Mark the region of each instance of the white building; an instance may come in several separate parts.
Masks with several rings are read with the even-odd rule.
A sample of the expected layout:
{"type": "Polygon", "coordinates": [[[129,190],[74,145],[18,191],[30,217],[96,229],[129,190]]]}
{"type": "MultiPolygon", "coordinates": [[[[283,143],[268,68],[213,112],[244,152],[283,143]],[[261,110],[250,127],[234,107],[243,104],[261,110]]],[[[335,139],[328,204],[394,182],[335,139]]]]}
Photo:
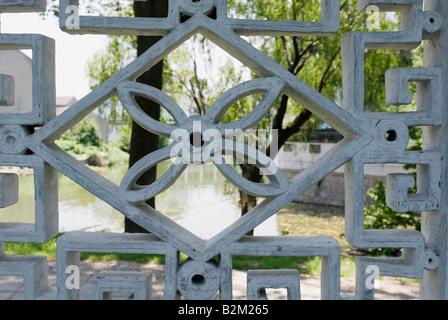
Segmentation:
{"type": "MultiPolygon", "coordinates": [[[[332,130],[319,130],[315,136],[306,142],[287,141],[284,146],[280,149],[277,158],[278,166],[287,177],[291,178],[306,168],[335,146],[342,137],[336,132],[332,130]]],[[[344,166],[341,166],[332,173],[328,175],[302,195],[297,198],[296,201],[307,203],[340,206],[344,206],[345,200],[344,166]]],[[[394,173],[410,173],[410,171],[404,169],[402,164],[391,163],[385,164],[366,164],[364,167],[364,187],[365,191],[375,186],[379,180],[385,181],[387,174],[394,173]]],[[[365,197],[365,204],[369,204],[369,199],[365,197]]]]}
{"type": "Polygon", "coordinates": [[[16,50],[0,50],[0,74],[8,75],[14,78],[15,89],[14,104],[13,106],[0,106],[0,113],[24,113],[32,111],[32,85],[33,81],[32,76],[32,61],[27,55],[20,51],[16,50]]]}
{"type": "MultiPolygon", "coordinates": [[[[14,78],[14,106],[0,106],[0,113],[26,113],[32,111],[32,86],[33,82],[32,71],[32,59],[26,54],[19,50],[0,50],[0,74],[8,75],[14,78]]],[[[88,118],[92,119],[97,123],[103,142],[108,143],[109,139],[109,126],[106,120],[105,120],[95,113],[90,113],[88,118]]],[[[60,114],[78,101],[76,97],[71,96],[67,97],[56,97],[56,115],[60,115],[60,114]]]]}

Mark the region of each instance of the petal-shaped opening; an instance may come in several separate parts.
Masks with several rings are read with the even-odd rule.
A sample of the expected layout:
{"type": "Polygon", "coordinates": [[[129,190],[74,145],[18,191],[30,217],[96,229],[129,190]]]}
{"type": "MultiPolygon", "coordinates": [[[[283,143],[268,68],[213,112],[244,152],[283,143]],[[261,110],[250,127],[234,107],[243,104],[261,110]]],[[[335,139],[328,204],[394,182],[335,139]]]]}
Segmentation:
{"type": "Polygon", "coordinates": [[[269,179],[269,183],[265,184],[251,181],[241,175],[230,165],[226,162],[223,156],[214,155],[214,162],[222,174],[234,185],[239,189],[251,195],[268,198],[277,196],[287,191],[289,182],[275,163],[275,162],[262,152],[251,146],[235,141],[224,139],[222,143],[222,154],[226,155],[230,155],[236,158],[237,163],[244,163],[239,161],[243,161],[246,163],[252,164],[259,168],[261,173],[269,179]]]}
{"type": "Polygon", "coordinates": [[[210,107],[205,116],[207,118],[213,123],[218,124],[218,128],[223,134],[226,129],[235,129],[244,130],[254,126],[264,117],[281,93],[284,86],[284,83],[277,77],[254,79],[241,83],[222,94],[210,107]],[[223,123],[219,124],[230,107],[239,100],[250,95],[258,94],[261,93],[265,93],[263,98],[259,104],[248,114],[240,119],[229,123],[223,123]]]}
{"type": "Polygon", "coordinates": [[[141,159],[133,165],[125,175],[122,180],[118,191],[123,198],[132,203],[137,203],[146,201],[154,197],[171,186],[181,174],[186,167],[186,164],[179,161],[174,162],[165,172],[162,176],[152,183],[144,186],[137,184],[138,179],[147,171],[162,161],[172,158],[173,154],[173,147],[178,144],[174,143],[168,146],[151,153],[141,159]]]}
{"type": "Polygon", "coordinates": [[[118,95],[120,100],[135,122],[137,122],[140,126],[153,133],[163,136],[170,137],[171,132],[179,126],[161,122],[152,118],[139,107],[134,98],[136,96],[140,96],[152,100],[168,111],[176,123],[182,122],[188,118],[183,111],[173,99],[160,90],[150,86],[136,82],[130,81],[126,81],[117,86],[118,95]]]}

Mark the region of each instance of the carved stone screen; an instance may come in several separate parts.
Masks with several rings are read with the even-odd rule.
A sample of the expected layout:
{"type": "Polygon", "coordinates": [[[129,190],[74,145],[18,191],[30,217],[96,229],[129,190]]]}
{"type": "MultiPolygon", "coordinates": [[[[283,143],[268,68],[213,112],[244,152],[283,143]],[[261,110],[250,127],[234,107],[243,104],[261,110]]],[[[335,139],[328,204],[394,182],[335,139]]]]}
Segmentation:
{"type": "MultiPolygon", "coordinates": [[[[165,255],[165,276],[164,299],[211,299],[219,293],[219,299],[232,299],[232,256],[321,256],[321,299],[374,299],[374,283],[367,280],[375,267],[381,276],[421,279],[421,298],[447,298],[446,262],[447,241],[446,206],[446,124],[447,104],[445,100],[447,27],[443,18],[448,12],[448,3],[440,1],[418,0],[358,0],[358,10],[365,12],[370,5],[384,12],[401,12],[401,23],[398,31],[359,31],[345,33],[341,42],[343,78],[343,108],[321,94],[244,40],[243,36],[332,36],[340,30],[340,3],[336,0],[321,0],[321,21],[285,21],[245,20],[228,17],[227,0],[169,0],[169,15],[165,18],[125,18],[78,16],[78,28],[67,28],[66,23],[72,13],[69,6],[79,6],[77,0],[61,0],[59,6],[61,30],[75,34],[159,35],[161,40],[104,83],[56,117],[54,40],[35,34],[0,34],[0,50],[32,49],[33,103],[30,113],[8,113],[0,115],[0,165],[33,168],[35,195],[35,224],[0,223],[0,241],[46,243],[56,235],[58,228],[57,171],[66,176],[150,232],[146,234],[99,232],[68,232],[57,239],[57,299],[79,299],[79,289],[67,286],[67,271],[80,264],[80,252],[151,253],[165,255]],[[345,166],[345,238],[354,248],[402,248],[402,256],[398,258],[356,257],[356,294],[352,297],[340,296],[340,246],[333,236],[245,236],[248,232],[275,214],[326,176],[341,166],[345,166]],[[205,115],[187,116],[172,98],[158,89],[136,82],[137,77],[150,69],[176,48],[196,34],[200,34],[253,71],[259,77],[231,88],[212,104],[205,115]],[[134,121],[150,132],[173,139],[173,143],[146,156],[129,169],[119,186],[85,166],[55,144],[56,139],[113,96],[117,96],[134,121]],[[239,189],[264,200],[221,232],[206,241],[187,230],[144,202],[169,188],[187,167],[212,162],[227,180],[239,189]],[[268,156],[256,148],[231,140],[235,131],[251,128],[261,120],[280,94],[285,94],[308,109],[344,136],[336,146],[289,181],[268,156]],[[422,231],[403,229],[381,230],[364,229],[364,165],[373,163],[417,164],[417,194],[407,192],[415,183],[413,175],[392,174],[387,177],[387,205],[398,212],[416,211],[422,213],[422,231]],[[364,111],[364,54],[367,49],[412,49],[420,45],[425,40],[425,66],[420,68],[401,68],[388,70],[385,76],[387,104],[410,105],[413,96],[408,93],[408,82],[416,82],[418,95],[418,106],[415,112],[386,113],[364,111]],[[266,184],[254,183],[242,177],[224,158],[229,153],[253,161],[270,181],[266,184]],[[233,122],[222,123],[223,114],[238,100],[254,93],[264,93],[263,99],[249,114],[233,122]],[[158,102],[174,119],[174,124],[161,123],[146,115],[133,100],[137,95],[158,102]],[[151,185],[136,185],[139,176],[165,159],[174,159],[166,173],[151,185]],[[423,126],[423,150],[406,151],[410,126],[423,126]],[[205,142],[200,146],[189,141],[196,134],[205,142]],[[189,257],[180,263],[180,251],[189,257]]],[[[1,246],[0,276],[17,275],[25,277],[25,299],[36,299],[48,289],[48,264],[45,256],[20,256],[5,254],[1,246]]],[[[92,299],[111,291],[129,291],[143,300],[150,296],[152,281],[147,273],[121,273],[101,272],[94,278],[92,299]]],[[[289,299],[300,299],[300,275],[292,270],[253,270],[248,273],[248,299],[262,299],[262,288],[287,288],[289,299]]],[[[46,0],[0,0],[0,13],[42,11],[46,9],[46,0]]],[[[0,174],[0,199],[2,208],[17,202],[18,180],[16,174],[0,174]]],[[[0,75],[0,106],[11,106],[14,100],[14,79],[8,75],[0,75]]]]}

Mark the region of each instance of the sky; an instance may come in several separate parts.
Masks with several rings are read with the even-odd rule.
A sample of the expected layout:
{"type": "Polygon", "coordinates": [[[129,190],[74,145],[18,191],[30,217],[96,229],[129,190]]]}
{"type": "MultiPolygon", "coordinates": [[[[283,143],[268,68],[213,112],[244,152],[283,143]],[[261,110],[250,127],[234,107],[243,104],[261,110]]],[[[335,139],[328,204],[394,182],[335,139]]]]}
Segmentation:
{"type": "Polygon", "coordinates": [[[13,14],[5,13],[0,15],[1,21],[1,33],[27,33],[42,34],[56,40],[56,94],[58,97],[69,96],[74,96],[79,100],[90,92],[87,71],[87,61],[92,57],[94,53],[104,48],[107,42],[107,36],[101,35],[70,35],[61,31],[59,28],[58,18],[51,16],[44,19],[38,14],[34,13],[27,13],[13,14]]]}
{"type": "MultiPolygon", "coordinates": [[[[107,35],[70,35],[60,30],[59,25],[59,21],[57,17],[49,15],[44,18],[38,13],[4,13],[0,15],[1,27],[1,33],[25,33],[42,34],[51,38],[55,39],[56,45],[56,93],[57,97],[69,97],[74,96],[79,100],[85,96],[90,92],[87,71],[87,61],[92,58],[94,54],[104,48],[107,43],[107,35]]],[[[213,53],[214,61],[220,62],[219,66],[227,60],[223,58],[230,57],[221,50],[217,49],[213,53]]],[[[204,72],[208,77],[218,75],[204,67],[203,63],[211,63],[206,59],[201,64],[201,59],[198,59],[198,68],[204,72]]],[[[235,67],[238,67],[239,63],[234,58],[235,67]]],[[[246,73],[244,79],[249,78],[246,73]]],[[[29,55],[29,50],[24,52],[29,55]]]]}

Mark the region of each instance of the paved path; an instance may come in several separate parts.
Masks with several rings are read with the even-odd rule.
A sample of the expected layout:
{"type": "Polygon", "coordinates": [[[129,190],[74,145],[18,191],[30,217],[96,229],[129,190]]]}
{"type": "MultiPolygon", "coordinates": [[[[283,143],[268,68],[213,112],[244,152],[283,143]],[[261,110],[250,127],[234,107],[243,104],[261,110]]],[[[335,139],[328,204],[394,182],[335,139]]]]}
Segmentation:
{"type": "MultiPolygon", "coordinates": [[[[89,278],[102,270],[127,271],[144,271],[153,273],[153,299],[163,299],[164,267],[161,265],[150,263],[141,263],[121,261],[108,261],[106,262],[82,262],[81,267],[81,299],[90,299],[90,287],[89,278]]],[[[419,285],[417,282],[403,282],[396,280],[383,279],[375,282],[376,289],[375,294],[375,299],[382,300],[401,300],[418,299],[419,285]]],[[[24,298],[23,289],[23,279],[19,277],[0,277],[0,300],[21,300],[24,298]]],[[[311,300],[320,299],[320,277],[301,275],[301,296],[303,300],[311,300]]],[[[233,271],[233,281],[234,299],[239,300],[246,298],[246,273],[241,271],[233,271]]],[[[41,299],[56,299],[55,289],[56,281],[56,261],[49,261],[49,279],[50,291],[41,299]]],[[[354,295],[354,278],[348,277],[341,277],[341,295],[354,295]]],[[[267,292],[270,299],[285,299],[286,294],[285,290],[275,290],[267,292]]]]}

